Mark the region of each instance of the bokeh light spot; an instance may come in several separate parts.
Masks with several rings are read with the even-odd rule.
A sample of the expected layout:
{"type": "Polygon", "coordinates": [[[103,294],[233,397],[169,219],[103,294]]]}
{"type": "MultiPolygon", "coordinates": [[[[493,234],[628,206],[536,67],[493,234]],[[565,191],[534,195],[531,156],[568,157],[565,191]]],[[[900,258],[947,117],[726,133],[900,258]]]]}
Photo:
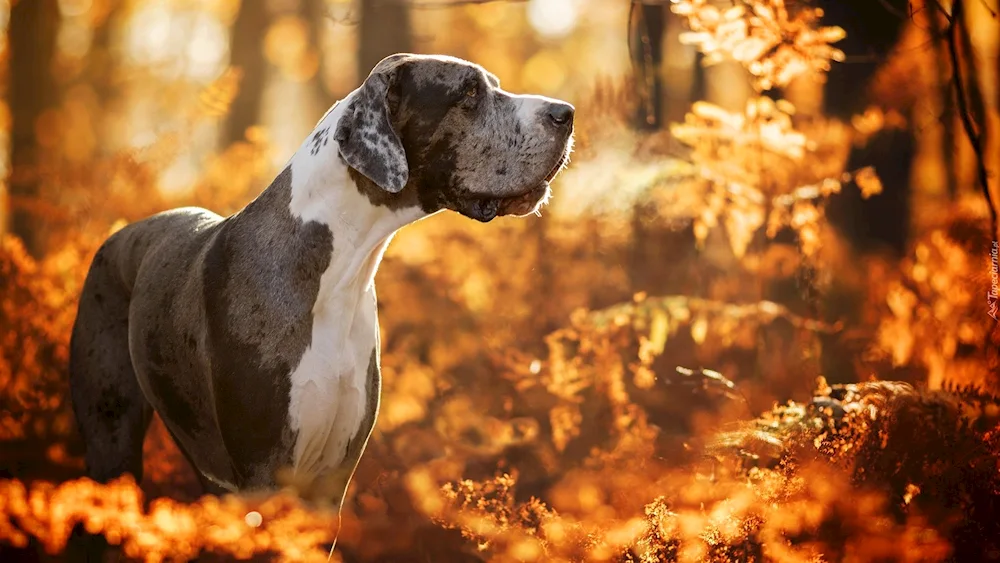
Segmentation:
{"type": "Polygon", "coordinates": [[[294,16],[283,16],[273,23],[268,30],[264,40],[264,49],[265,55],[269,62],[279,68],[285,77],[298,81],[306,81],[313,77],[319,68],[319,62],[317,54],[309,47],[309,28],[307,23],[301,18],[294,16]]]}
{"type": "Polygon", "coordinates": [[[73,17],[82,15],[88,12],[93,7],[93,0],[59,0],[58,4],[59,4],[60,11],[64,17],[73,17]]]}
{"type": "Polygon", "coordinates": [[[540,35],[547,38],[560,38],[570,33],[576,27],[579,12],[577,0],[530,0],[527,9],[529,22],[534,30],[540,35]]]}
{"type": "Polygon", "coordinates": [[[223,59],[228,50],[226,38],[226,30],[217,19],[209,17],[199,17],[194,23],[186,54],[189,62],[189,74],[198,79],[209,78],[219,73],[223,65],[223,59]]]}
{"type": "Polygon", "coordinates": [[[566,74],[562,60],[556,55],[549,51],[541,51],[530,58],[523,67],[522,74],[522,80],[525,87],[529,89],[536,89],[547,94],[552,94],[562,86],[566,79],[566,74]]]}

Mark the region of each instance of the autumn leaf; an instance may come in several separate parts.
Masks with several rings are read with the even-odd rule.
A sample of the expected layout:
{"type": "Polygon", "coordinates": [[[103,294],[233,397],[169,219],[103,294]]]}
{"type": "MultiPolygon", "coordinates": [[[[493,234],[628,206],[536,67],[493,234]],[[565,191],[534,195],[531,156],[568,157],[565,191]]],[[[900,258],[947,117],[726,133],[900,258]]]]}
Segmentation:
{"type": "Polygon", "coordinates": [[[865,200],[874,195],[882,193],[883,187],[881,182],[873,167],[865,167],[854,174],[854,179],[861,191],[862,196],[865,200]]]}

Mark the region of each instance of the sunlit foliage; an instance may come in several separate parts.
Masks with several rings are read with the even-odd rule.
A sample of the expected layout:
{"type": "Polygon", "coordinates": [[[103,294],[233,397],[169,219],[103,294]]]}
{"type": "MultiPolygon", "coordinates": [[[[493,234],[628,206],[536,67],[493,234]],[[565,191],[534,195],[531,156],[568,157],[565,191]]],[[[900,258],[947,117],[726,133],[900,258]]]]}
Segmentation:
{"type": "Polygon", "coordinates": [[[215,552],[243,559],[260,552],[272,552],[282,561],[326,561],[325,553],[315,549],[316,545],[330,539],[337,528],[337,517],[333,515],[303,511],[295,498],[276,496],[256,501],[229,497],[206,497],[192,504],[184,504],[166,499],[157,499],[144,511],[142,494],[132,479],[125,477],[103,486],[86,479],[64,483],[58,486],[44,485],[28,489],[17,481],[0,482],[0,534],[14,546],[26,546],[30,536],[42,540],[44,551],[55,554],[65,549],[74,525],[85,521],[85,528],[92,533],[102,533],[113,545],[121,545],[123,553],[129,557],[146,559],[190,559],[203,552],[215,552]],[[264,523],[249,533],[245,515],[257,511],[264,523]]]}
{"type": "Polygon", "coordinates": [[[829,71],[831,61],[844,61],[844,53],[831,45],[844,37],[845,30],[835,27],[820,27],[818,23],[823,14],[821,9],[798,5],[793,8],[787,7],[784,0],[755,0],[734,2],[732,6],[722,8],[705,0],[671,0],[673,12],[688,18],[691,30],[681,35],[680,41],[696,45],[706,54],[705,64],[712,64],[730,58],[744,64],[754,78],[759,89],[764,90],[789,84],[794,77],[807,71],[829,71]]]}
{"type": "Polygon", "coordinates": [[[888,279],[877,340],[873,344],[873,353],[890,358],[893,366],[915,366],[926,372],[927,384],[932,388],[941,388],[945,383],[985,387],[1000,393],[1000,385],[994,365],[990,366],[990,351],[1000,334],[997,323],[991,316],[989,293],[989,274],[992,268],[991,241],[981,220],[983,204],[977,200],[957,208],[948,225],[927,233],[916,242],[912,256],[903,261],[900,274],[888,279]],[[992,342],[984,350],[983,342],[992,342]]]}
{"type": "MultiPolygon", "coordinates": [[[[844,56],[834,45],[845,31],[821,26],[823,13],[802,3],[754,0],[725,4],[680,0],[670,4],[689,26],[682,38],[708,55],[708,61],[737,60],[750,75],[755,95],[737,112],[699,101],[669,131],[640,135],[628,128],[636,105],[630,77],[593,79],[623,74],[625,2],[572,2],[573,16],[550,22],[551,8],[538,1],[412,10],[418,48],[474,58],[499,75],[505,88],[576,97],[578,149],[544,217],[479,224],[445,214],[404,229],[389,248],[378,277],[385,382],[378,424],[349,492],[341,522],[288,496],[200,498],[192,471],[158,420],[147,435],[144,482],[124,478],[103,486],[82,478],[81,449],[66,396],[67,347],[77,294],[99,242],[126,223],[175,205],[199,205],[230,214],[250,200],[300,139],[299,122],[273,127],[290,114],[316,116],[288,102],[270,102],[265,121],[218,151],[209,151],[240,87],[240,71],[226,66],[224,28],[232,23],[238,2],[128,2],[135,21],[119,39],[130,54],[115,73],[121,99],[105,100],[84,80],[38,126],[58,159],[47,164],[44,197],[19,203],[46,217],[48,253],[34,261],[14,236],[0,239],[0,463],[0,546],[69,554],[76,523],[139,560],[268,554],[290,561],[326,560],[330,541],[338,536],[334,561],[904,561],[975,560],[981,553],[1000,550],[997,507],[1000,405],[994,394],[1000,334],[984,310],[989,266],[981,205],[954,206],[942,228],[920,235],[904,260],[852,256],[825,218],[826,201],[845,189],[877,198],[884,187],[873,168],[847,169],[847,153],[882,129],[908,126],[902,115],[873,108],[844,123],[818,116],[803,120],[789,101],[768,96],[768,90],[821,74],[844,56]],[[851,367],[831,373],[820,359],[843,355],[851,367]],[[822,292],[832,289],[849,305],[830,312],[822,292]],[[175,36],[196,28],[189,45],[175,36]],[[910,382],[869,381],[877,374],[910,382]]],[[[260,41],[283,96],[317,78],[339,97],[358,83],[351,56],[320,62],[305,18],[288,14],[274,21],[260,41]]],[[[351,3],[329,1],[333,21],[325,29],[322,49],[354,50],[351,3]]],[[[82,73],[78,29],[110,4],[93,1],[94,11],[69,14],[64,63],[82,73]]],[[[70,12],[87,3],[59,2],[70,12]]]]}

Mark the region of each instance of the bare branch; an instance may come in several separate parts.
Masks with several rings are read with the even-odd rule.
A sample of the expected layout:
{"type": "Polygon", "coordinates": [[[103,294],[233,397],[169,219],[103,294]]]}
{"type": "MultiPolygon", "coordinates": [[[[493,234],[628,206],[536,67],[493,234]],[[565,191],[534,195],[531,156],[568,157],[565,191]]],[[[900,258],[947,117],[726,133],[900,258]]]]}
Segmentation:
{"type": "Polygon", "coordinates": [[[989,5],[986,0],[980,0],[980,2],[983,6],[990,14],[992,18],[996,19],[998,14],[996,9],[989,5]]]}
{"type": "Polygon", "coordinates": [[[908,19],[912,14],[908,13],[911,9],[907,1],[907,11],[903,11],[903,10],[894,6],[887,0],[877,0],[883,7],[886,11],[902,20],[908,19]]]}
{"type": "Polygon", "coordinates": [[[963,5],[963,0],[954,0],[950,20],[948,39],[948,49],[953,69],[952,80],[954,84],[959,112],[963,127],[977,157],[977,176],[989,208],[991,224],[991,235],[995,237],[998,231],[998,212],[989,189],[986,161],[981,133],[973,120],[971,112],[969,94],[966,89],[962,73],[962,67],[959,54],[959,43],[960,39],[963,5]]]}

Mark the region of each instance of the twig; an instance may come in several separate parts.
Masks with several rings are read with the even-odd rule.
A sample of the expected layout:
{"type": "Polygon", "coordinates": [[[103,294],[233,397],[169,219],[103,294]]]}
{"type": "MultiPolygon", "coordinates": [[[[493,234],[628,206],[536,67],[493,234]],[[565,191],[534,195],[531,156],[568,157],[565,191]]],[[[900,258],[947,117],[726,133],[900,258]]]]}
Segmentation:
{"type": "MultiPolygon", "coordinates": [[[[897,8],[890,3],[889,0],[877,0],[883,7],[887,11],[891,14],[903,20],[907,19],[908,14],[897,8]]],[[[910,9],[908,1],[908,10],[910,9]]]]}
{"type": "Polygon", "coordinates": [[[986,10],[990,13],[991,17],[996,18],[998,14],[996,9],[995,9],[988,4],[986,0],[980,0],[980,2],[986,10]]]}

